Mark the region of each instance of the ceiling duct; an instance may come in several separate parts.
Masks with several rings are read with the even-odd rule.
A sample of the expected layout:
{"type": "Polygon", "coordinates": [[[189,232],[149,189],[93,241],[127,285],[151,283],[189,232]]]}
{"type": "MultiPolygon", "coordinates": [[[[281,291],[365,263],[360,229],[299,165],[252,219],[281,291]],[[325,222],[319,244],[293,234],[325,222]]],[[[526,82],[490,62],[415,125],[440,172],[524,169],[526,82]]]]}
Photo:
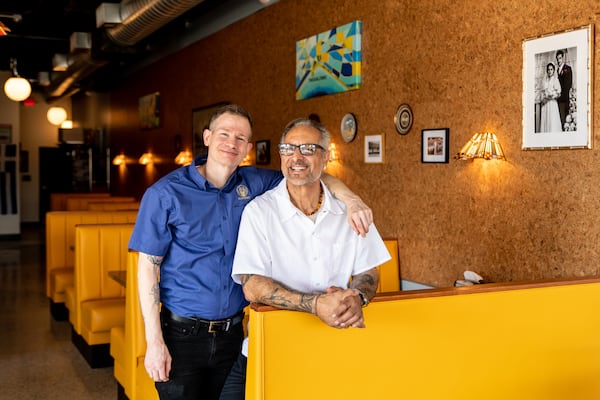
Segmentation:
{"type": "Polygon", "coordinates": [[[108,37],[117,44],[123,46],[133,46],[146,37],[192,8],[204,0],[124,0],[120,5],[120,15],[123,22],[107,29],[106,32],[108,37]]]}

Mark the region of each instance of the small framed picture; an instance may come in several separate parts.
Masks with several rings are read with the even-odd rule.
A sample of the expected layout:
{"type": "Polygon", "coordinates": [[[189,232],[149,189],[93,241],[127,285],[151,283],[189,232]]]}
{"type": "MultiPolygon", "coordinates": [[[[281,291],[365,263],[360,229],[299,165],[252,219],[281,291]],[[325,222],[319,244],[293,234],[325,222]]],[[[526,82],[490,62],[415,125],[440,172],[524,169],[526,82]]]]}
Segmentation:
{"type": "Polygon", "coordinates": [[[422,130],[422,163],[449,163],[449,128],[439,128],[437,129],[430,129],[422,130]]]}
{"type": "Polygon", "coordinates": [[[365,138],[365,163],[383,163],[384,159],[384,148],[383,135],[366,135],[365,138]]]}
{"type": "Polygon", "coordinates": [[[256,141],[256,165],[266,165],[270,164],[270,140],[256,141]]]}

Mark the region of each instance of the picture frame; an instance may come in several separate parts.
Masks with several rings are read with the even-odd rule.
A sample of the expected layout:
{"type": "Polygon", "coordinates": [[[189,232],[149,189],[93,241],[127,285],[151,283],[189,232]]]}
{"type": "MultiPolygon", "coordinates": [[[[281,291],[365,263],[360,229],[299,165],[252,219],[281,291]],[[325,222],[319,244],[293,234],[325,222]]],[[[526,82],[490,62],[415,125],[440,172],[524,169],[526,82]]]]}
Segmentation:
{"type": "Polygon", "coordinates": [[[522,150],[592,148],[592,122],[593,86],[592,81],[593,25],[588,25],[583,27],[523,40],[523,125],[522,150]]]}
{"type": "Polygon", "coordinates": [[[159,109],[160,101],[160,96],[159,92],[155,92],[141,97],[138,100],[138,109],[140,121],[140,127],[143,129],[150,129],[159,127],[160,123],[160,116],[159,109]]]}
{"type": "Polygon", "coordinates": [[[208,150],[208,147],[204,145],[203,134],[204,129],[209,127],[208,126],[210,118],[215,111],[229,102],[220,102],[203,107],[192,109],[192,149],[193,157],[203,154],[207,154],[208,150]]]}
{"type": "Polygon", "coordinates": [[[365,144],[364,163],[384,163],[384,137],[382,133],[378,135],[365,135],[365,144]]]}
{"type": "Polygon", "coordinates": [[[449,163],[449,128],[437,128],[435,129],[426,129],[422,130],[422,141],[421,139],[422,148],[421,159],[422,163],[449,163]]]}
{"type": "Polygon", "coordinates": [[[266,165],[270,164],[270,140],[261,140],[256,142],[255,146],[256,154],[256,165],[266,165]]]}

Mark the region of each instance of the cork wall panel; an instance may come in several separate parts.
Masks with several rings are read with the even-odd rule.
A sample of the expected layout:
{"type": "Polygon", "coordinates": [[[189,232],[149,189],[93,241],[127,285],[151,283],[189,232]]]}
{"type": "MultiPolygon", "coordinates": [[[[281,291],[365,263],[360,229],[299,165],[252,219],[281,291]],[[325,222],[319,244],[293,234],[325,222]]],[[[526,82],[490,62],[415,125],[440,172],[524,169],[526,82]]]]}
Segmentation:
{"type": "MultiPolygon", "coordinates": [[[[522,39],[596,23],[600,11],[599,1],[581,0],[575,8],[572,2],[563,0],[533,4],[515,1],[466,0],[462,2],[433,0],[409,1],[281,1],[153,65],[136,74],[112,94],[113,121],[111,146],[135,150],[141,143],[165,152],[172,148],[172,137],[178,132],[191,145],[191,109],[223,101],[237,102],[248,108],[255,118],[254,139],[277,142],[284,125],[293,118],[316,112],[331,131],[341,159],[327,170],[342,179],[373,208],[376,224],[382,236],[399,238],[402,278],[437,286],[449,286],[467,270],[474,270],[490,281],[517,281],[534,279],[599,276],[600,188],[598,131],[600,120],[593,114],[595,147],[590,150],[521,151],[522,115],[522,39]],[[362,61],[362,86],[360,90],[297,101],[294,96],[295,41],[358,19],[363,22],[362,61]],[[448,164],[421,164],[421,129],[450,128],[450,153],[454,155],[476,131],[493,131],[499,136],[509,161],[463,162],[451,159],[448,164]],[[153,131],[142,131],[134,125],[138,97],[153,91],[160,91],[163,125],[153,131]],[[364,164],[364,136],[374,134],[385,135],[385,163],[364,164]],[[392,117],[400,103],[411,104],[415,123],[407,136],[397,135],[392,117]],[[339,133],[340,120],[348,111],[357,115],[358,135],[352,143],[343,143],[339,133]]],[[[271,168],[278,168],[279,159],[272,145],[271,168]]],[[[593,37],[594,67],[598,61],[598,42],[593,37]]],[[[593,90],[599,94],[596,76],[592,80],[593,90]]],[[[597,95],[591,106],[598,109],[597,95]]]]}

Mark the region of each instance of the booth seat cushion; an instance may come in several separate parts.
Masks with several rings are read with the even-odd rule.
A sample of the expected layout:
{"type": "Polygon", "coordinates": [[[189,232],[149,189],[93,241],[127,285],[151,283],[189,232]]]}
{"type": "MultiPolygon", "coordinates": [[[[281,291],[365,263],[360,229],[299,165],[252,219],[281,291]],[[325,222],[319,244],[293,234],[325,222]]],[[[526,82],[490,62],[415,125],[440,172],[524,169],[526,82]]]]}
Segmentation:
{"type": "Polygon", "coordinates": [[[66,288],[74,285],[74,271],[73,267],[56,268],[51,274],[51,279],[53,283],[51,286],[52,288],[51,298],[56,302],[64,302],[66,294],[65,293],[66,288]]]}
{"type": "Polygon", "coordinates": [[[124,298],[94,300],[86,301],[81,304],[81,318],[82,328],[91,332],[110,332],[111,328],[124,325],[125,317],[125,298],[124,298]]]}

